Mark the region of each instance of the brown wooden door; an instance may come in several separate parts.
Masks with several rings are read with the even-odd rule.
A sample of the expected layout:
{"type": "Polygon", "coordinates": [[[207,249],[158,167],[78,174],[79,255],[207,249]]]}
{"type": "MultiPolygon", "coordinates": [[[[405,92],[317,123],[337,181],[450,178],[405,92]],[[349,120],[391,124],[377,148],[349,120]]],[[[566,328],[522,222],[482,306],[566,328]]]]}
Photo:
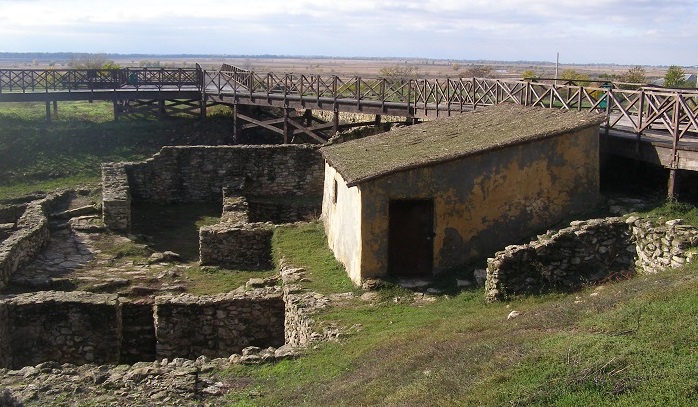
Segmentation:
{"type": "Polygon", "coordinates": [[[388,268],[389,274],[393,276],[414,277],[431,276],[433,259],[433,200],[394,200],[389,203],[389,240],[388,244],[389,260],[388,268]]]}

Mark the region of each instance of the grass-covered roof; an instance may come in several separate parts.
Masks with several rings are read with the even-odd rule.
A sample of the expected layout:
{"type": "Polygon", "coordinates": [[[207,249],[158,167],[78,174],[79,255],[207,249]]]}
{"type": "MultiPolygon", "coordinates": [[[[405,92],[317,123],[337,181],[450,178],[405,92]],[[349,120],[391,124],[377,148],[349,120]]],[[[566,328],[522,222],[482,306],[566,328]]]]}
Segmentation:
{"type": "Polygon", "coordinates": [[[604,119],[603,115],[586,112],[529,107],[511,104],[501,104],[480,110],[440,119],[394,130],[386,133],[334,145],[325,146],[321,150],[328,163],[340,173],[349,186],[355,185],[363,181],[407,169],[434,164],[507,146],[537,140],[591,126],[598,126],[604,119]]]}

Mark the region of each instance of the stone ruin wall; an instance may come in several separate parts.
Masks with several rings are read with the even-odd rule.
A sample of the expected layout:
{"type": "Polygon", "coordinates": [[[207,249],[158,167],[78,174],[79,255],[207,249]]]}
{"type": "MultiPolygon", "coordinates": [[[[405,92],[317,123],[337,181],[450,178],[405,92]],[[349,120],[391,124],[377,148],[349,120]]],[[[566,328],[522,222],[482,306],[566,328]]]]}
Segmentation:
{"type": "Polygon", "coordinates": [[[0,321],[0,331],[7,333],[1,339],[4,358],[0,362],[0,366],[8,368],[16,368],[46,361],[81,364],[89,363],[116,364],[119,359],[120,314],[116,295],[98,294],[79,292],[54,292],[50,291],[13,296],[0,300],[0,307],[5,309],[6,313],[0,321]]]}
{"type": "MultiPolygon", "coordinates": [[[[25,265],[48,243],[50,236],[48,214],[57,202],[65,198],[70,191],[63,191],[50,194],[45,198],[30,202],[16,221],[8,236],[0,242],[0,289],[4,288],[12,274],[25,265]]],[[[16,214],[19,209],[15,208],[7,210],[16,214]]],[[[6,210],[5,215],[10,216],[6,210]]]]}
{"type": "Polygon", "coordinates": [[[508,246],[487,261],[486,302],[505,300],[509,295],[536,294],[548,291],[569,291],[579,289],[588,284],[593,284],[637,273],[652,273],[669,268],[679,267],[690,261],[695,252],[688,249],[698,246],[698,230],[692,226],[681,224],[680,220],[669,221],[664,224],[657,224],[650,220],[631,217],[626,220],[619,218],[609,218],[572,222],[570,227],[541,236],[529,244],[508,246]]]}
{"type": "Polygon", "coordinates": [[[155,324],[157,343],[157,359],[180,357],[194,359],[201,355],[212,358],[229,356],[234,353],[238,353],[248,346],[265,347],[278,347],[284,345],[284,305],[283,296],[280,290],[269,289],[255,295],[254,300],[245,294],[228,293],[223,295],[198,297],[189,295],[156,298],[155,307],[155,324]]]}
{"type": "Polygon", "coordinates": [[[110,163],[102,165],[103,207],[103,222],[111,230],[128,231],[131,223],[131,200],[159,203],[208,202],[223,201],[223,215],[220,223],[200,229],[200,262],[205,265],[219,265],[234,269],[271,269],[271,245],[272,225],[265,222],[286,223],[311,220],[320,213],[324,173],[324,163],[317,146],[299,145],[268,146],[219,146],[165,147],[150,159],[136,163],[110,163]],[[231,199],[245,202],[232,203],[231,199]]]}
{"type": "Polygon", "coordinates": [[[295,347],[305,347],[322,337],[314,319],[313,315],[323,308],[327,306],[326,297],[322,296],[318,294],[305,292],[298,286],[295,283],[303,278],[304,269],[295,267],[287,263],[283,258],[279,266],[279,271],[282,279],[285,302],[285,344],[295,347]]]}
{"type": "Polygon", "coordinates": [[[8,205],[0,206],[0,243],[9,237],[16,229],[16,225],[18,220],[23,214],[28,204],[20,204],[18,205],[8,205]]]}
{"type": "Polygon", "coordinates": [[[661,225],[648,220],[631,217],[628,221],[632,228],[632,234],[637,248],[636,269],[644,273],[655,273],[670,268],[678,268],[691,261],[698,252],[690,249],[698,247],[698,230],[690,225],[685,225],[679,220],[671,220],[661,225]]]}
{"type": "Polygon", "coordinates": [[[285,327],[285,299],[281,289],[274,287],[241,293],[233,293],[199,297],[188,295],[157,297],[154,303],[121,301],[117,295],[80,292],[57,292],[51,291],[0,297],[0,368],[15,369],[48,361],[77,364],[93,363],[100,364],[116,364],[176,357],[195,359],[199,356],[216,357],[227,357],[249,346],[283,346],[285,335],[284,329],[294,329],[293,325],[285,327]]]}
{"type": "Polygon", "coordinates": [[[268,270],[273,268],[272,257],[272,239],[274,227],[271,223],[228,223],[222,222],[215,225],[201,227],[199,231],[200,251],[200,265],[216,265],[235,270],[268,270]]]}
{"type": "MultiPolygon", "coordinates": [[[[220,202],[224,188],[229,195],[249,195],[278,198],[303,196],[321,199],[324,175],[324,163],[317,146],[301,145],[271,145],[267,146],[176,146],[164,147],[150,159],[142,162],[104,164],[102,168],[104,223],[114,230],[125,230],[130,221],[130,201],[161,203],[220,202]]],[[[280,214],[274,216],[289,218],[294,215],[280,214]]]]}
{"type": "Polygon", "coordinates": [[[317,146],[301,145],[272,145],[258,146],[180,146],[164,147],[160,152],[144,162],[125,164],[131,195],[135,201],[141,201],[165,203],[184,202],[213,202],[220,201],[222,194],[222,188],[228,188],[233,194],[236,190],[239,195],[250,194],[272,196],[309,196],[322,194],[324,169],[323,161],[317,146]]]}
{"type": "Polygon", "coordinates": [[[102,179],[102,219],[105,226],[111,230],[122,231],[128,231],[131,226],[131,198],[126,169],[126,164],[122,163],[106,163],[101,165],[102,179]]]}

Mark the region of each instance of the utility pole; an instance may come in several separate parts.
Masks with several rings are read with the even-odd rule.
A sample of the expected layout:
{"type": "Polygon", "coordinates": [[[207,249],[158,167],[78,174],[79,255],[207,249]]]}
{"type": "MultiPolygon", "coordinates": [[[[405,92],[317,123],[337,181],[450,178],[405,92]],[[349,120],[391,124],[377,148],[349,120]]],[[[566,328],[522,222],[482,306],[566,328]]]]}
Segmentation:
{"type": "Polygon", "coordinates": [[[559,70],[559,52],[556,52],[556,57],[555,74],[555,79],[554,84],[557,85],[558,74],[559,70]]]}

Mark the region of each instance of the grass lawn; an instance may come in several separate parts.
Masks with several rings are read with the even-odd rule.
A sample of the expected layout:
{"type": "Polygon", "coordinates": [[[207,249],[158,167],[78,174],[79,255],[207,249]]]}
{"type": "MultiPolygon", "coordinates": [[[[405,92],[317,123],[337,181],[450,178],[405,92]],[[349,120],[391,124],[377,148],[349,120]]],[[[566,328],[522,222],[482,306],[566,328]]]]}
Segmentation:
{"type": "MultiPolygon", "coordinates": [[[[484,304],[483,290],[477,289],[439,298],[435,303],[415,302],[408,291],[393,292],[394,296],[373,304],[356,299],[344,307],[324,312],[319,319],[347,328],[347,335],[338,342],[323,343],[300,359],[259,367],[236,366],[225,372],[232,380],[251,384],[230,396],[230,405],[253,406],[291,405],[326,406],[476,406],[577,406],[582,405],[607,406],[690,406],[698,396],[698,267],[690,265],[683,269],[595,287],[570,295],[554,294],[516,299],[508,303],[484,304]],[[513,310],[522,311],[521,317],[509,320],[507,316],[513,310]]],[[[286,257],[284,250],[304,246],[304,254],[293,259],[293,264],[306,268],[310,274],[318,276],[334,268],[323,266],[322,231],[311,224],[299,230],[282,232],[276,254],[286,257]]],[[[341,284],[341,273],[328,272],[336,292],[351,291],[351,286],[341,284]]]]}
{"type": "Polygon", "coordinates": [[[113,108],[110,102],[61,102],[58,106],[58,116],[49,123],[45,120],[45,108],[43,103],[3,103],[0,107],[0,201],[14,196],[83,184],[94,186],[99,182],[101,162],[143,160],[154,154],[164,145],[191,144],[221,144],[231,132],[231,124],[224,111],[214,111],[204,122],[192,117],[170,117],[160,121],[150,118],[113,121],[113,108]]]}

